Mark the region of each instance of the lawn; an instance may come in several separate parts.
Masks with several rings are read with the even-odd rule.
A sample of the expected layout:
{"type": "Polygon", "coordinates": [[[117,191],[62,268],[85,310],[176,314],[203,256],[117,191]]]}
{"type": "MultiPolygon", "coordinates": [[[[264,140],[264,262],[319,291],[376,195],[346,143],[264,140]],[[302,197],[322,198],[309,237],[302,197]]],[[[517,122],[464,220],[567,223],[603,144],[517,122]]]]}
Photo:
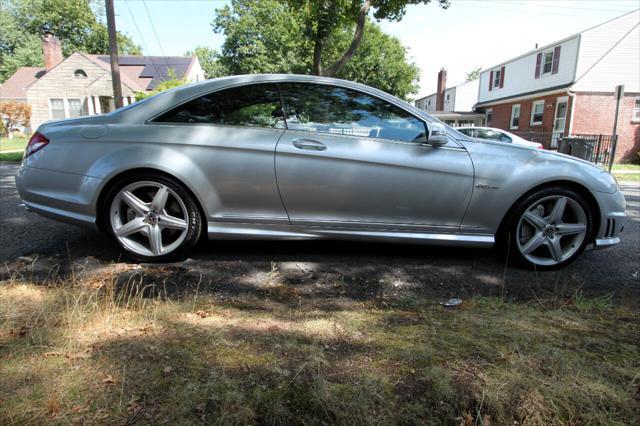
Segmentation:
{"type": "MultiPolygon", "coordinates": [[[[233,287],[180,265],[103,264],[92,258],[74,268],[27,259],[8,265],[0,285],[0,424],[42,424],[46,423],[171,424],[467,424],[638,424],[640,420],[640,313],[614,304],[609,296],[586,299],[578,289],[570,295],[544,294],[529,302],[513,302],[497,297],[471,297],[456,309],[443,308],[435,299],[418,292],[397,292],[402,284],[389,282],[381,296],[362,298],[375,284],[361,277],[342,277],[325,285],[331,292],[307,293],[274,262],[269,271],[247,271],[233,287]]],[[[302,271],[312,289],[321,277],[302,271]]]]}
{"type": "Polygon", "coordinates": [[[613,164],[612,168],[612,172],[614,172],[617,170],[631,170],[640,172],[640,165],[638,164],[613,164]]]}
{"type": "Polygon", "coordinates": [[[28,139],[24,137],[15,137],[10,139],[3,137],[0,140],[0,153],[6,151],[23,150],[27,143],[28,139]]]}

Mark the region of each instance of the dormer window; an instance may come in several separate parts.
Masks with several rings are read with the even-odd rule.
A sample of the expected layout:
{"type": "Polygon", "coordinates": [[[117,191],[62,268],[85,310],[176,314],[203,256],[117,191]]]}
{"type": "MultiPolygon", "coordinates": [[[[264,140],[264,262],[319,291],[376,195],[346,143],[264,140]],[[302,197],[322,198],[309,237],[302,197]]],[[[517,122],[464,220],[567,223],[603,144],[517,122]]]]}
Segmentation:
{"type": "Polygon", "coordinates": [[[544,57],[543,70],[542,74],[544,75],[552,72],[553,58],[553,52],[552,50],[544,53],[544,57]]]}
{"type": "Polygon", "coordinates": [[[491,71],[489,77],[489,91],[504,87],[505,71],[505,65],[491,71]]]}
{"type": "Polygon", "coordinates": [[[87,78],[87,75],[85,71],[81,69],[78,69],[74,71],[74,77],[77,78],[87,78]]]}

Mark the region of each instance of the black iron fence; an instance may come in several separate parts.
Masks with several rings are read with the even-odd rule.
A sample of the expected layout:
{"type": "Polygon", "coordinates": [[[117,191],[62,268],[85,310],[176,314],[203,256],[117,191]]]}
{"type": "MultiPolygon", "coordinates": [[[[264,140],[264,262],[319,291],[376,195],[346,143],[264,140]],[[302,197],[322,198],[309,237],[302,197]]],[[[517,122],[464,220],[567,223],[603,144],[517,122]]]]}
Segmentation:
{"type": "Polygon", "coordinates": [[[610,167],[613,161],[615,153],[615,143],[617,136],[610,135],[576,134],[564,137],[559,140],[558,150],[559,152],[581,158],[601,166],[610,167]]]}
{"type": "Polygon", "coordinates": [[[511,132],[527,140],[542,144],[546,149],[553,150],[587,160],[598,165],[608,167],[611,165],[615,154],[615,141],[617,138],[612,135],[602,134],[572,134],[565,137],[562,133],[550,132],[532,132],[525,131],[521,132],[511,132]]]}

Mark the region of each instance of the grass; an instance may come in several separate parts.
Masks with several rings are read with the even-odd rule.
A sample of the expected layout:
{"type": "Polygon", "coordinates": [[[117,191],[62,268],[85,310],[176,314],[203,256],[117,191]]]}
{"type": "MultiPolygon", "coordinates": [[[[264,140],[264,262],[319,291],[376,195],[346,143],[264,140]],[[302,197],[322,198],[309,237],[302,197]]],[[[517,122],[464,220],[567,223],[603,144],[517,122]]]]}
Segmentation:
{"type": "Polygon", "coordinates": [[[638,164],[613,164],[612,169],[613,173],[617,170],[632,170],[640,172],[640,165],[638,164]]]}
{"type": "Polygon", "coordinates": [[[0,153],[6,151],[23,150],[29,140],[25,137],[15,137],[11,139],[6,138],[1,136],[0,141],[0,153]]]}
{"type": "Polygon", "coordinates": [[[21,162],[23,154],[23,152],[16,152],[12,153],[0,153],[0,162],[8,162],[17,163],[21,162]]]}
{"type": "MultiPolygon", "coordinates": [[[[640,420],[640,313],[613,305],[611,297],[587,298],[578,290],[570,298],[550,295],[530,303],[514,303],[497,297],[469,298],[458,309],[448,310],[427,296],[407,295],[382,301],[322,296],[309,297],[284,279],[276,262],[256,275],[255,292],[220,290],[224,283],[204,281],[201,274],[187,274],[178,266],[101,265],[91,270],[52,265],[45,270],[27,261],[7,266],[0,288],[0,424],[134,423],[295,424],[637,424],[640,420]]],[[[335,282],[335,289],[361,285],[353,279],[335,282]]],[[[248,275],[240,278],[249,286],[248,275]]]]}

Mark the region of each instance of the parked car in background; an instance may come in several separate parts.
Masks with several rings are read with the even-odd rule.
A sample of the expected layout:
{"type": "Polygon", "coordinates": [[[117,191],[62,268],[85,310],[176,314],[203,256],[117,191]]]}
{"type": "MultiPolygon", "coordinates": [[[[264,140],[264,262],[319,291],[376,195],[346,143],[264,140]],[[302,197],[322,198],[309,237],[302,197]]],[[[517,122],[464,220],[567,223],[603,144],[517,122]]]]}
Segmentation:
{"type": "Polygon", "coordinates": [[[529,146],[542,149],[545,149],[540,143],[528,141],[514,134],[498,128],[482,127],[462,127],[456,129],[466,135],[475,138],[516,144],[518,145],[529,146]]]}
{"type": "Polygon", "coordinates": [[[95,226],[111,234],[130,256],[146,261],[164,261],[184,257],[202,236],[213,238],[224,251],[224,239],[347,239],[405,242],[461,246],[492,247],[495,243],[509,251],[508,259],[526,267],[544,269],[560,267],[574,260],[587,245],[605,247],[617,244],[625,221],[625,201],[614,178],[595,165],[551,152],[505,143],[472,139],[401,100],[379,90],[345,80],[299,75],[251,75],[220,78],[172,89],[110,113],[42,124],[29,142],[15,183],[26,208],[56,219],[95,226]]]}

